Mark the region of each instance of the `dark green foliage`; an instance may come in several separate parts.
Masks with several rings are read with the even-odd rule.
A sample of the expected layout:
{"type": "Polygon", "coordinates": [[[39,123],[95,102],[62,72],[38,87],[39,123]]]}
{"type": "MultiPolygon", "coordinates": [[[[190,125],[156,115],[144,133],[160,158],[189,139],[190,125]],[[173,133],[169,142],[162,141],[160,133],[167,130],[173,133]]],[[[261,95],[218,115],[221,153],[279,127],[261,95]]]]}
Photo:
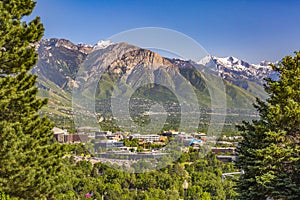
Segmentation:
{"type": "MultiPolygon", "coordinates": [[[[56,199],[84,199],[84,195],[92,189],[94,193],[93,199],[100,199],[104,195],[104,199],[115,200],[174,200],[183,199],[185,193],[188,200],[213,199],[218,200],[233,199],[237,194],[233,191],[234,183],[232,180],[226,179],[222,182],[221,175],[223,173],[236,171],[231,163],[225,164],[217,160],[215,155],[209,154],[201,158],[199,157],[195,161],[187,163],[179,163],[173,164],[159,170],[145,173],[135,174],[124,171],[114,169],[102,163],[97,163],[93,165],[88,161],[80,161],[75,164],[71,157],[68,164],[71,165],[73,175],[68,186],[61,190],[60,194],[56,196],[56,199]],[[185,192],[182,187],[184,180],[188,180],[189,186],[185,192]]],[[[197,152],[191,152],[188,157],[192,157],[197,152]]]]}
{"type": "Polygon", "coordinates": [[[273,69],[280,74],[280,79],[276,81],[268,79],[265,88],[266,92],[270,95],[266,102],[258,99],[255,106],[259,113],[261,118],[251,123],[245,123],[239,128],[244,139],[241,143],[239,150],[239,156],[238,167],[243,169],[245,173],[240,179],[238,183],[238,190],[240,193],[240,199],[265,199],[272,196],[275,199],[300,199],[300,162],[299,158],[300,146],[300,80],[300,53],[296,51],[296,56],[292,57],[288,56],[284,58],[279,66],[273,65],[273,69]]]}
{"type": "Polygon", "coordinates": [[[7,195],[0,190],[0,200],[17,200],[14,198],[10,198],[9,195],[7,195]]]}
{"type": "Polygon", "coordinates": [[[63,146],[51,142],[53,135],[52,129],[53,123],[46,117],[42,118],[38,115],[38,111],[45,105],[47,101],[36,98],[38,90],[36,86],[36,76],[28,73],[37,60],[37,55],[34,44],[42,37],[44,29],[38,17],[32,20],[30,23],[22,22],[24,16],[30,15],[36,3],[31,0],[1,0],[0,4],[0,108],[1,112],[0,117],[0,186],[3,191],[13,197],[17,197],[21,199],[41,199],[54,193],[57,186],[61,178],[59,176],[62,169],[61,160],[63,146]]]}

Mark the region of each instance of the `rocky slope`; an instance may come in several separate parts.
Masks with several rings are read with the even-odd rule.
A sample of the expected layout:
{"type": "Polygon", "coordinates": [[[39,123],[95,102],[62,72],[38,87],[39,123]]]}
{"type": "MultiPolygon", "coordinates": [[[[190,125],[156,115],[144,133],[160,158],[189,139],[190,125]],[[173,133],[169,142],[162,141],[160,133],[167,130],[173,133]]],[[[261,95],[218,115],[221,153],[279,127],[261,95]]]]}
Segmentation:
{"type": "Polygon", "coordinates": [[[221,77],[227,80],[232,79],[242,79],[247,80],[254,81],[258,83],[263,83],[263,78],[272,76],[273,75],[273,71],[271,67],[269,66],[270,62],[264,61],[263,61],[258,64],[251,64],[245,61],[236,58],[231,56],[230,57],[220,58],[213,56],[208,56],[197,62],[200,64],[217,71],[221,77]]]}
{"type": "Polygon", "coordinates": [[[263,61],[258,64],[251,64],[245,61],[238,59],[234,57],[229,57],[221,58],[213,56],[208,56],[197,62],[197,63],[206,67],[216,72],[216,74],[229,82],[242,88],[261,98],[267,98],[267,96],[263,89],[263,84],[265,83],[264,78],[268,78],[277,79],[278,77],[276,73],[272,69],[270,65],[272,63],[265,61],[263,61]]]}
{"type": "MultiPolygon", "coordinates": [[[[50,39],[48,40],[43,40],[36,45],[39,55],[39,61],[32,71],[39,76],[38,85],[42,90],[40,90],[40,96],[49,98],[49,106],[43,110],[53,116],[59,116],[59,122],[62,123],[61,116],[71,120],[72,116],[72,110],[71,106],[72,98],[71,93],[74,88],[84,97],[89,98],[96,93],[92,88],[97,85],[96,99],[100,101],[107,101],[111,96],[115,85],[121,83],[119,93],[131,95],[134,89],[140,92],[139,94],[135,93],[136,97],[146,93],[149,88],[138,89],[144,84],[154,82],[162,85],[166,85],[175,90],[181,91],[183,98],[189,98],[190,92],[185,89],[187,83],[182,80],[188,81],[189,86],[195,91],[201,107],[210,108],[209,83],[214,81],[214,74],[225,80],[224,83],[226,91],[228,108],[233,109],[250,109],[256,96],[265,97],[262,87],[263,77],[272,76],[272,69],[264,63],[257,65],[253,65],[233,57],[223,58],[219,58],[212,56],[207,57],[198,62],[180,60],[163,58],[157,53],[125,43],[114,44],[108,41],[100,41],[95,45],[74,44],[68,40],[62,39],[50,39]],[[213,81],[208,83],[208,79],[213,81]]],[[[174,99],[174,96],[164,88],[155,86],[157,90],[153,93],[155,98],[169,100],[174,99]]],[[[210,87],[214,88],[213,83],[210,87]]]]}

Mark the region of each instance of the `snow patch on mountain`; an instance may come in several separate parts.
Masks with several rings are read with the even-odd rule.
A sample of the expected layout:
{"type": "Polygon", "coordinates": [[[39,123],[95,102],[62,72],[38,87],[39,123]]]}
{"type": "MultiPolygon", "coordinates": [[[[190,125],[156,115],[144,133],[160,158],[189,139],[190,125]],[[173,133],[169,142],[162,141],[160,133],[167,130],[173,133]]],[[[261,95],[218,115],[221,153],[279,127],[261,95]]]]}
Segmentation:
{"type": "Polygon", "coordinates": [[[220,58],[219,57],[208,55],[196,63],[200,64],[213,70],[218,72],[219,75],[224,78],[236,78],[241,77],[239,78],[244,78],[261,82],[265,77],[270,77],[274,72],[271,66],[268,65],[272,62],[263,61],[258,64],[251,64],[245,61],[232,56],[220,58]]]}
{"type": "Polygon", "coordinates": [[[97,44],[94,46],[94,50],[103,49],[104,49],[113,44],[115,44],[109,40],[104,41],[106,40],[99,40],[97,44]]]}

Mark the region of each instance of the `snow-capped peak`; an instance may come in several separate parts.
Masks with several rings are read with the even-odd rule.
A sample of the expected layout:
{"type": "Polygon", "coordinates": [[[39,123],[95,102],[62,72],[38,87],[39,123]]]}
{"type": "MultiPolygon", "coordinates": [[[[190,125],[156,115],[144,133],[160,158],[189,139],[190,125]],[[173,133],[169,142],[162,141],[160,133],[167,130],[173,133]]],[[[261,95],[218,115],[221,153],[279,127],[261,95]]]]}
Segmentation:
{"type": "Polygon", "coordinates": [[[230,69],[235,70],[239,70],[237,71],[249,69],[267,68],[271,68],[269,66],[270,62],[266,61],[263,61],[258,64],[251,64],[246,61],[238,59],[238,58],[232,56],[226,57],[218,57],[209,55],[205,57],[196,63],[206,66],[210,66],[212,64],[230,69]]]}
{"type": "Polygon", "coordinates": [[[213,60],[213,56],[209,55],[206,56],[202,58],[202,59],[197,62],[198,63],[196,64],[205,65],[213,60]]]}
{"type": "Polygon", "coordinates": [[[231,57],[218,58],[219,60],[225,64],[238,64],[240,60],[234,57],[230,56],[231,57]]]}
{"type": "MultiPolygon", "coordinates": [[[[262,66],[267,66],[271,64],[271,62],[267,61],[263,60],[265,61],[262,61],[257,65],[262,66]]],[[[277,63],[277,62],[276,61],[276,63],[277,63]]]]}
{"type": "Polygon", "coordinates": [[[115,44],[109,40],[104,41],[106,40],[99,40],[98,42],[94,47],[95,50],[100,49],[104,49],[113,44],[115,44]]]}
{"type": "Polygon", "coordinates": [[[272,68],[269,66],[270,62],[264,61],[263,61],[258,64],[251,64],[247,62],[231,56],[221,58],[209,55],[205,57],[199,61],[197,63],[205,66],[213,70],[218,72],[218,74],[224,78],[234,77],[236,78],[240,77],[241,78],[245,78],[255,80],[262,80],[264,76],[265,77],[271,76],[269,75],[273,73],[272,68]]]}

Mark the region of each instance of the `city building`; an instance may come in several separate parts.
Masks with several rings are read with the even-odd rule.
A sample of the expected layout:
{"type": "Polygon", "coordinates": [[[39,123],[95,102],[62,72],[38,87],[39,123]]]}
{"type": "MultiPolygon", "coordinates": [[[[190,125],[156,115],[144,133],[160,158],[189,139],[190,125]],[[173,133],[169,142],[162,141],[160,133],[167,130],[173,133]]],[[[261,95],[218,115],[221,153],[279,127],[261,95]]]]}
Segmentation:
{"type": "Polygon", "coordinates": [[[160,141],[160,135],[156,135],[154,134],[150,135],[134,134],[132,135],[130,135],[129,138],[130,140],[137,139],[140,141],[147,142],[151,142],[151,143],[153,142],[160,141]]]}
{"type": "Polygon", "coordinates": [[[97,141],[94,145],[96,146],[94,146],[97,151],[100,148],[106,149],[113,148],[117,148],[124,147],[124,142],[122,142],[115,140],[102,140],[98,142],[97,141]]]}
{"type": "Polygon", "coordinates": [[[60,143],[84,143],[88,142],[88,135],[83,133],[79,134],[69,134],[67,130],[60,129],[60,128],[55,127],[51,130],[54,132],[54,138],[60,143]]]}

